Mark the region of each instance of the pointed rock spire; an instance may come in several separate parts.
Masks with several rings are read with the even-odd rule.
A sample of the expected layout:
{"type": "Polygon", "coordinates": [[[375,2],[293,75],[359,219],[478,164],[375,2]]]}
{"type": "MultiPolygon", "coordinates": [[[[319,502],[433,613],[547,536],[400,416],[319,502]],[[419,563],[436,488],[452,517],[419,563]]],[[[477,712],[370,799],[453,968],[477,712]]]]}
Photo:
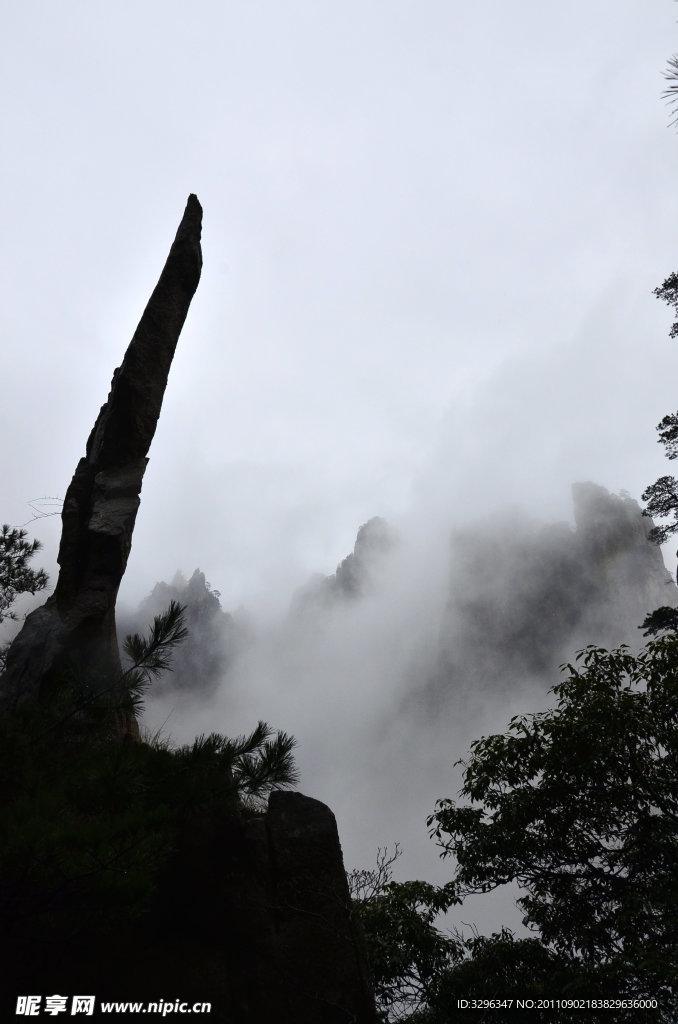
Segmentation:
{"type": "MultiPolygon", "coordinates": [[[[127,564],[148,452],[154,435],[176,345],[201,274],[202,256],[200,248],[202,209],[196,196],[190,195],[169,256],[119,368],[115,369],[108,399],[100,411],[65,496],[62,514],[62,534],[58,558],[60,569],[55,591],[42,606],[30,614],[8,651],[5,671],[0,680],[0,708],[38,695],[64,675],[77,663],[79,674],[95,689],[109,688],[121,674],[115,623],[115,606],[118,589],[127,564]]],[[[135,723],[121,721],[121,732],[135,732],[135,723]]]]}

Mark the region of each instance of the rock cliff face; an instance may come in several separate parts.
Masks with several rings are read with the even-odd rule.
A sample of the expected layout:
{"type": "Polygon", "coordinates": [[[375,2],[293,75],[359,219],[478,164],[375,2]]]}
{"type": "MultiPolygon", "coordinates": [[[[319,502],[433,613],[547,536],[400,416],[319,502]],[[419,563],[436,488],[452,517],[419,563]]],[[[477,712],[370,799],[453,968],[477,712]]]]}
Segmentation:
{"type": "MultiPolygon", "coordinates": [[[[195,195],[191,195],[163,270],[119,369],[115,370],[108,399],[100,411],[65,497],[62,513],[62,535],[58,558],[60,570],[54,594],[30,615],[8,651],[5,671],[0,681],[0,707],[37,696],[75,670],[96,690],[108,690],[121,675],[115,623],[115,607],[118,590],[127,564],[149,448],[154,435],[176,345],[201,274],[202,258],[200,245],[202,210],[195,195]]],[[[127,719],[119,723],[120,731],[135,731],[135,723],[127,719]]]]}
{"type": "Polygon", "coordinates": [[[558,664],[571,659],[577,649],[591,643],[611,648],[621,643],[639,644],[642,640],[638,627],[648,612],[662,605],[678,606],[678,591],[664,565],[661,551],[647,540],[652,521],[644,517],[637,503],[629,497],[616,496],[592,482],[572,485],[576,528],[563,524],[543,526],[521,514],[503,515],[453,535],[451,549],[452,566],[449,598],[441,632],[441,654],[431,687],[437,694],[473,689],[480,692],[505,691],[532,679],[550,679],[549,686],[558,681],[558,664]]]}

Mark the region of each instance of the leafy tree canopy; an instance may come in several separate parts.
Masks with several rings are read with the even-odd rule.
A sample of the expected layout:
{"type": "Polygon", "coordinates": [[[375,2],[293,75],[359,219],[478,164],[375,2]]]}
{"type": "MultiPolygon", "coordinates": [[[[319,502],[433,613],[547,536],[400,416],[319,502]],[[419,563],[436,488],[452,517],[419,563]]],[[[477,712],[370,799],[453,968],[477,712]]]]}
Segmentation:
{"type": "Polygon", "coordinates": [[[641,496],[646,505],[643,514],[653,518],[673,517],[669,522],[652,527],[648,535],[651,541],[658,544],[662,544],[678,531],[678,480],[672,476],[663,476],[645,490],[641,496]]]}
{"type": "Polygon", "coordinates": [[[458,962],[464,955],[464,941],[459,935],[447,936],[436,927],[436,918],[458,900],[449,887],[437,887],[423,881],[393,882],[391,867],[401,854],[397,843],[394,854],[389,858],[387,848],[378,850],[376,869],[371,870],[357,869],[348,873],[349,889],[366,938],[367,953],[378,1007],[383,1021],[419,1020],[417,1014],[436,1003],[436,991],[442,977],[452,964],[458,962]]]}
{"type": "Polygon", "coordinates": [[[524,923],[538,935],[542,945],[579,972],[583,985],[622,994],[660,996],[678,1009],[678,920],[674,911],[678,900],[678,636],[673,633],[652,641],[635,657],[624,646],[611,652],[591,646],[578,654],[579,667],[565,665],[568,677],[553,689],[558,702],[553,710],[512,719],[507,734],[482,738],[473,744],[471,758],[464,764],[464,784],[460,795],[472,803],[460,806],[450,799],[440,801],[428,822],[444,854],[457,860],[454,882],[459,899],[516,881],[525,893],[517,900],[524,912],[524,923]]]}
{"type": "MultiPolygon", "coordinates": [[[[660,545],[678,531],[678,482],[675,477],[668,475],[660,478],[643,492],[642,499],[647,505],[642,514],[655,518],[672,517],[670,522],[653,527],[649,534],[650,540],[660,545]]],[[[670,460],[678,459],[678,412],[665,416],[656,428],[659,434],[658,442],[664,445],[666,457],[670,460]]],[[[678,314],[678,273],[673,272],[654,292],[657,297],[667,302],[678,314]]],[[[673,76],[677,80],[670,90],[673,95],[678,96],[678,58],[672,58],[673,76]]],[[[678,318],[673,324],[669,333],[671,338],[678,337],[678,318]]]]}
{"type": "MultiPolygon", "coordinates": [[[[577,654],[576,664],[564,666],[565,679],[553,689],[556,705],[548,711],[513,718],[506,733],[475,741],[464,767],[461,801],[441,799],[427,822],[445,857],[455,858],[454,874],[448,885],[438,888],[420,882],[394,883],[388,878],[374,894],[358,893],[358,912],[365,926],[378,1000],[386,1021],[407,1020],[414,1024],[441,1024],[450,1020],[513,1021],[515,1008],[500,1001],[512,998],[552,999],[627,999],[609,1018],[619,1022],[648,1020],[648,1007],[633,1005],[633,1000],[658,999],[652,1020],[674,1022],[678,1014],[678,678],[678,636],[673,631],[652,641],[634,657],[625,645],[612,652],[591,646],[577,654]],[[440,912],[476,893],[486,893],[517,882],[528,938],[516,938],[507,928],[490,936],[445,935],[435,925],[440,912]],[[479,998],[500,1000],[484,1012],[460,1008],[457,1000],[479,998]]],[[[570,1020],[572,1011],[549,1005],[530,1015],[536,1021],[570,1020]]],[[[600,1021],[602,1010],[589,1009],[576,1014],[579,1020],[600,1021]]]]}

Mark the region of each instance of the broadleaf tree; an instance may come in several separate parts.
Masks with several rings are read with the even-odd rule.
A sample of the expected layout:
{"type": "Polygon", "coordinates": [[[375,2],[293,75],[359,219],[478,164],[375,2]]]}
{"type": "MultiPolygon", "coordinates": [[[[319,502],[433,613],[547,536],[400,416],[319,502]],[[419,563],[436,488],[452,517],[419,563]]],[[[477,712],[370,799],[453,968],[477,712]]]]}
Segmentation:
{"type": "Polygon", "coordinates": [[[414,1024],[443,1024],[448,1021],[515,1020],[516,998],[535,1000],[531,1020],[547,1022],[571,1019],[572,1009],[562,1001],[581,1000],[577,1016],[581,1021],[599,1021],[604,1009],[590,1000],[618,1000],[607,1019],[628,1023],[650,1019],[668,1024],[678,1019],[678,749],[678,636],[672,631],[651,641],[636,655],[624,646],[612,652],[589,645],[565,671],[565,679],[552,689],[556,704],[548,710],[511,719],[507,732],[475,740],[465,761],[460,801],[441,799],[428,820],[432,836],[455,865],[450,883],[438,889],[421,882],[387,883],[358,911],[365,929],[377,996],[385,1021],[407,1020],[414,1024]],[[505,928],[490,936],[447,934],[440,927],[439,913],[475,894],[491,892],[517,883],[526,935],[518,938],[505,928]],[[458,1002],[480,998],[495,1001],[483,1009],[458,1002]]]}
{"type": "MultiPolygon", "coordinates": [[[[661,544],[678,531],[678,482],[671,474],[661,477],[643,492],[642,499],[646,504],[643,514],[650,517],[663,519],[672,517],[669,522],[653,527],[649,534],[650,539],[656,543],[661,544]]],[[[671,461],[678,458],[678,412],[665,416],[656,428],[659,434],[658,442],[664,446],[666,457],[671,461]]],[[[678,314],[678,273],[674,272],[662,284],[653,291],[655,295],[673,307],[674,312],[678,314]]],[[[670,337],[678,337],[678,318],[669,330],[670,337]]],[[[678,74],[678,62],[676,68],[678,74]]]]}
{"type": "Polygon", "coordinates": [[[511,719],[507,733],[477,740],[464,767],[463,806],[450,799],[440,800],[428,823],[445,856],[455,856],[456,866],[453,882],[460,899],[514,882],[520,886],[524,923],[558,959],[578,988],[631,998],[656,997],[675,1014],[678,1010],[678,752],[678,637],[673,632],[651,641],[635,656],[624,646],[612,652],[591,646],[579,654],[579,664],[566,666],[568,676],[553,689],[557,702],[552,710],[511,719]]]}

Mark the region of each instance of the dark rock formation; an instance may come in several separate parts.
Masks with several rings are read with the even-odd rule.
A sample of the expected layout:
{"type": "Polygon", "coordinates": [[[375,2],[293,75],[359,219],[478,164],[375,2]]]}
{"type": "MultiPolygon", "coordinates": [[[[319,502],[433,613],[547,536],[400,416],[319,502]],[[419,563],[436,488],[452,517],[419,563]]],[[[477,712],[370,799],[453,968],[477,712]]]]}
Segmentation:
{"type": "Polygon", "coordinates": [[[271,794],[267,815],[245,822],[244,845],[249,869],[231,887],[246,931],[263,955],[234,971],[233,1019],[248,1021],[274,1020],[294,1024],[344,1024],[348,1022],[371,1022],[376,1019],[360,931],[351,915],[349,893],[334,815],[325,804],[300,794],[280,791],[271,794]]]}
{"type": "MultiPolygon", "coordinates": [[[[96,993],[98,1006],[103,1000],[211,1002],[211,1020],[244,1024],[377,1024],[360,928],[353,917],[335,818],[327,805],[295,792],[272,792],[266,813],[240,817],[199,808],[173,839],[173,853],[151,892],[141,894],[148,908],[131,922],[122,917],[103,928],[95,915],[87,930],[64,935],[64,942],[47,942],[44,948],[24,947],[14,934],[0,933],[3,970],[0,980],[0,996],[7,994],[7,1017],[15,1012],[16,994],[27,991],[96,993]]],[[[71,885],[69,901],[78,898],[71,885]]]]}
{"type": "Polygon", "coordinates": [[[269,1020],[285,1024],[372,1024],[376,1019],[359,925],[354,922],[335,817],[326,804],[298,793],[278,791],[271,794],[266,814],[224,823],[215,843],[202,841],[181,853],[179,877],[168,876],[157,898],[168,914],[157,934],[144,941],[156,979],[143,976],[138,981],[151,992],[170,977],[177,991],[195,992],[199,998],[212,998],[217,1020],[255,1024],[269,1020]],[[202,938],[203,954],[197,958],[192,945],[196,934],[202,938]]]}
{"type": "MultiPolygon", "coordinates": [[[[10,648],[0,686],[0,707],[10,710],[3,723],[19,722],[15,736],[27,775],[17,785],[21,821],[34,790],[39,798],[32,806],[42,828],[50,787],[35,785],[45,765],[51,783],[55,762],[61,769],[55,789],[65,834],[28,837],[28,864],[18,863],[11,843],[0,882],[0,906],[12,908],[14,926],[0,933],[0,995],[10,997],[6,1016],[15,1011],[17,994],[28,991],[96,993],[97,1000],[209,1001],[214,1021],[292,1024],[371,1024],[376,1017],[358,931],[354,924],[335,819],[326,805],[296,793],[273,793],[266,815],[238,802],[227,769],[205,791],[199,757],[166,783],[169,753],[146,743],[115,744],[113,753],[99,741],[90,749],[83,734],[51,736],[48,743],[27,743],[16,704],[47,694],[59,685],[85,685],[91,695],[115,688],[121,672],[115,621],[116,597],[129,555],[142,482],[175,348],[201,273],[201,206],[192,194],[161,275],[94,426],[63,503],[59,577],[54,594],[29,616],[10,648]],[[71,876],[63,866],[83,845],[87,869],[71,876]],[[121,831],[108,838],[103,824],[122,809],[121,831]],[[157,796],[148,808],[133,800],[154,784],[157,796]],[[102,927],[96,893],[105,897],[109,925],[102,927]],[[27,770],[32,753],[38,758],[35,776],[27,770]]],[[[188,585],[193,604],[210,620],[220,602],[198,571],[188,585]]],[[[119,716],[111,737],[136,731],[136,721],[119,716]]]]}
{"type": "MultiPolygon", "coordinates": [[[[9,649],[5,671],[0,681],[0,707],[37,695],[64,677],[77,665],[80,675],[98,690],[108,689],[121,674],[115,623],[116,596],[127,563],[149,447],[153,438],[176,345],[200,277],[202,260],[200,244],[202,209],[195,195],[190,196],[167,261],[119,369],[115,370],[107,402],[100,411],[86,445],[86,455],[79,462],[65,498],[62,514],[62,535],[58,558],[60,570],[55,590],[42,607],[31,613],[9,649]]],[[[121,723],[122,729],[132,728],[132,723],[121,723]]]]}
{"type": "Polygon", "coordinates": [[[604,488],[591,482],[572,485],[576,530],[566,524],[540,525],[521,513],[499,515],[482,524],[459,531],[453,536],[450,595],[441,630],[441,658],[430,687],[434,693],[505,692],[530,681],[551,686],[559,680],[559,664],[573,659],[576,650],[591,643],[610,648],[623,642],[638,646],[643,641],[637,626],[657,606],[678,606],[678,591],[664,565],[661,550],[647,539],[653,522],[643,516],[637,503],[629,497],[612,495],[604,488]]]}
{"type": "Polygon", "coordinates": [[[350,600],[363,595],[370,589],[375,568],[382,557],[397,543],[396,533],[382,517],[373,517],[359,528],[353,552],[348,555],[338,566],[335,574],[325,577],[321,575],[314,576],[294,597],[293,604],[294,611],[303,611],[312,606],[326,606],[340,600],[350,600]]]}

